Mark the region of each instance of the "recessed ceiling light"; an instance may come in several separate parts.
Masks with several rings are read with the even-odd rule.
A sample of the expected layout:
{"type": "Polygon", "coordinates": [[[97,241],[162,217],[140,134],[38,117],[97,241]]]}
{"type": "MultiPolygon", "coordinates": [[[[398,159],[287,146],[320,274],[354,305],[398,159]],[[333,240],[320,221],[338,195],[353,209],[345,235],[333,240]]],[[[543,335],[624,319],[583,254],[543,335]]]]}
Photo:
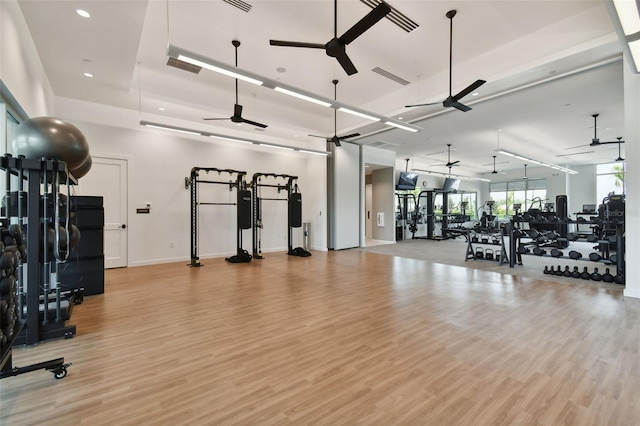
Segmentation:
{"type": "Polygon", "coordinates": [[[243,124],[241,123],[237,123],[237,126],[241,126],[243,124]]]}
{"type": "Polygon", "coordinates": [[[298,137],[297,133],[296,135],[295,133],[294,137],[298,137]]]}
{"type": "Polygon", "coordinates": [[[572,104],[568,103],[563,105],[566,107],[572,106],[570,105],[572,104]]]}
{"type": "Polygon", "coordinates": [[[89,18],[91,16],[89,12],[86,11],[81,9],[77,9],[76,12],[76,13],[82,17],[87,18],[89,18]]]}
{"type": "Polygon", "coordinates": [[[472,93],[472,96],[478,96],[479,94],[479,92],[476,92],[472,93]]]}
{"type": "Polygon", "coordinates": [[[398,117],[398,120],[402,120],[404,118],[402,117],[398,117]]]}
{"type": "Polygon", "coordinates": [[[84,76],[89,78],[93,78],[94,76],[93,74],[86,72],[82,74],[84,75],[84,76]]]}
{"type": "Polygon", "coordinates": [[[282,67],[278,67],[276,70],[277,72],[282,73],[286,72],[286,68],[282,67]]]}
{"type": "Polygon", "coordinates": [[[163,111],[165,111],[165,108],[161,107],[159,107],[158,110],[163,111]]]}

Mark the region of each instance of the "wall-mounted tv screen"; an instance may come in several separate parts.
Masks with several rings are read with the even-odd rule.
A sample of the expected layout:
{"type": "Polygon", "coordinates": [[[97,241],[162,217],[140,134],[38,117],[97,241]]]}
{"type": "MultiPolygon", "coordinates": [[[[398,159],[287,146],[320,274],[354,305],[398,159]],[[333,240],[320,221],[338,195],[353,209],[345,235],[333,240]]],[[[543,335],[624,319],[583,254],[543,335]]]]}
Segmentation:
{"type": "Polygon", "coordinates": [[[404,172],[400,172],[400,175],[398,183],[396,186],[396,190],[414,190],[416,187],[418,176],[418,174],[414,173],[404,172]]]}
{"type": "Polygon", "coordinates": [[[446,177],[443,186],[442,191],[445,192],[456,192],[458,189],[460,183],[459,179],[450,178],[446,177]]]}

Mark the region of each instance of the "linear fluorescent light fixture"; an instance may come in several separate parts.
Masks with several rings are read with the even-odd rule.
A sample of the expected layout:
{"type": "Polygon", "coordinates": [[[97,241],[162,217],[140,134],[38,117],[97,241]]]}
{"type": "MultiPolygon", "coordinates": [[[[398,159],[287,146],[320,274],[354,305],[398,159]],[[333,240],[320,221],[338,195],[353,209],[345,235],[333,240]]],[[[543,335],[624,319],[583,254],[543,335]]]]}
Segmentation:
{"type": "Polygon", "coordinates": [[[478,181],[487,182],[491,182],[491,180],[486,178],[474,177],[448,173],[444,172],[433,171],[417,168],[412,168],[411,171],[424,173],[432,175],[441,175],[447,177],[453,177],[458,178],[463,180],[478,181]]]}
{"type": "Polygon", "coordinates": [[[616,31],[624,53],[632,66],[632,70],[636,73],[640,73],[640,5],[638,1],[630,0],[606,0],[605,2],[612,22],[616,31]]]}
{"type": "Polygon", "coordinates": [[[403,130],[409,131],[412,132],[417,132],[418,130],[414,128],[409,127],[405,125],[399,124],[391,121],[387,121],[383,124],[385,124],[399,128],[403,130]]]}
{"type": "Polygon", "coordinates": [[[223,62],[208,58],[173,45],[169,45],[167,51],[167,55],[190,64],[204,68],[230,77],[239,79],[257,85],[263,85],[262,79],[258,76],[254,74],[223,62]]]}
{"type": "Polygon", "coordinates": [[[302,94],[282,87],[277,86],[273,89],[276,91],[294,97],[326,107],[330,107],[332,104],[312,97],[307,95],[302,94]]]}
{"type": "Polygon", "coordinates": [[[576,174],[579,172],[554,164],[540,161],[533,159],[501,149],[495,151],[500,154],[513,157],[527,162],[546,167],[566,173],[571,174],[576,174]]]}
{"type": "Polygon", "coordinates": [[[366,119],[374,121],[381,121],[381,119],[367,114],[356,111],[343,107],[339,107],[338,110],[347,113],[366,119]]]}
{"type": "Polygon", "coordinates": [[[140,124],[147,127],[154,128],[176,132],[187,134],[197,135],[198,136],[202,135],[202,133],[200,132],[186,129],[177,127],[150,123],[141,121],[140,124]]]}
{"type": "Polygon", "coordinates": [[[331,153],[327,151],[323,151],[301,148],[292,147],[266,142],[255,141],[247,139],[229,136],[213,133],[185,128],[171,125],[156,123],[142,120],[138,123],[142,126],[158,129],[193,135],[213,138],[235,142],[258,145],[278,149],[287,150],[310,154],[327,156],[331,153]]]}

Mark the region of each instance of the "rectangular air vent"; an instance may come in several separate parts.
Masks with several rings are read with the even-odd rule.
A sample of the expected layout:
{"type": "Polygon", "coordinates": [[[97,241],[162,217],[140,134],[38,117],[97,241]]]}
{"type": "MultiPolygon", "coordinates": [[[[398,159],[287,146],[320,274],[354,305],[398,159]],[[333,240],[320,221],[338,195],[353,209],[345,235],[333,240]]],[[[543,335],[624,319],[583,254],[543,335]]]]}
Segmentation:
{"type": "Polygon", "coordinates": [[[371,70],[374,72],[391,80],[404,86],[408,85],[410,82],[394,74],[379,67],[376,67],[371,70]]]}
{"type": "MultiPolygon", "coordinates": [[[[401,12],[394,8],[393,6],[389,5],[391,9],[390,13],[385,17],[405,31],[410,32],[414,30],[419,27],[419,25],[401,12]]],[[[383,1],[381,0],[361,0],[361,2],[367,5],[373,9],[383,1]]]]}
{"type": "Polygon", "coordinates": [[[252,5],[245,2],[241,0],[223,0],[224,2],[229,4],[245,12],[249,12],[252,7],[252,5]]]}
{"type": "Polygon", "coordinates": [[[202,68],[198,66],[170,57],[169,58],[167,64],[167,65],[172,66],[185,71],[191,72],[198,75],[202,68]]]}

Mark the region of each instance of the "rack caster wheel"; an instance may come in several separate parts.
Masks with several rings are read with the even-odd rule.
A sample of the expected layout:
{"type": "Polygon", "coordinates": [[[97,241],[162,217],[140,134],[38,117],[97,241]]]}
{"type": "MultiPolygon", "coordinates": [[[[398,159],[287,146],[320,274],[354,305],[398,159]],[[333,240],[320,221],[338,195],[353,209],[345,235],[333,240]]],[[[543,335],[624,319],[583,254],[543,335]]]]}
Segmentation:
{"type": "Polygon", "coordinates": [[[63,364],[58,367],[55,368],[50,370],[49,371],[53,373],[55,379],[59,380],[67,376],[68,371],[67,368],[72,365],[70,364],[72,363],[66,363],[68,364],[63,364]]]}

